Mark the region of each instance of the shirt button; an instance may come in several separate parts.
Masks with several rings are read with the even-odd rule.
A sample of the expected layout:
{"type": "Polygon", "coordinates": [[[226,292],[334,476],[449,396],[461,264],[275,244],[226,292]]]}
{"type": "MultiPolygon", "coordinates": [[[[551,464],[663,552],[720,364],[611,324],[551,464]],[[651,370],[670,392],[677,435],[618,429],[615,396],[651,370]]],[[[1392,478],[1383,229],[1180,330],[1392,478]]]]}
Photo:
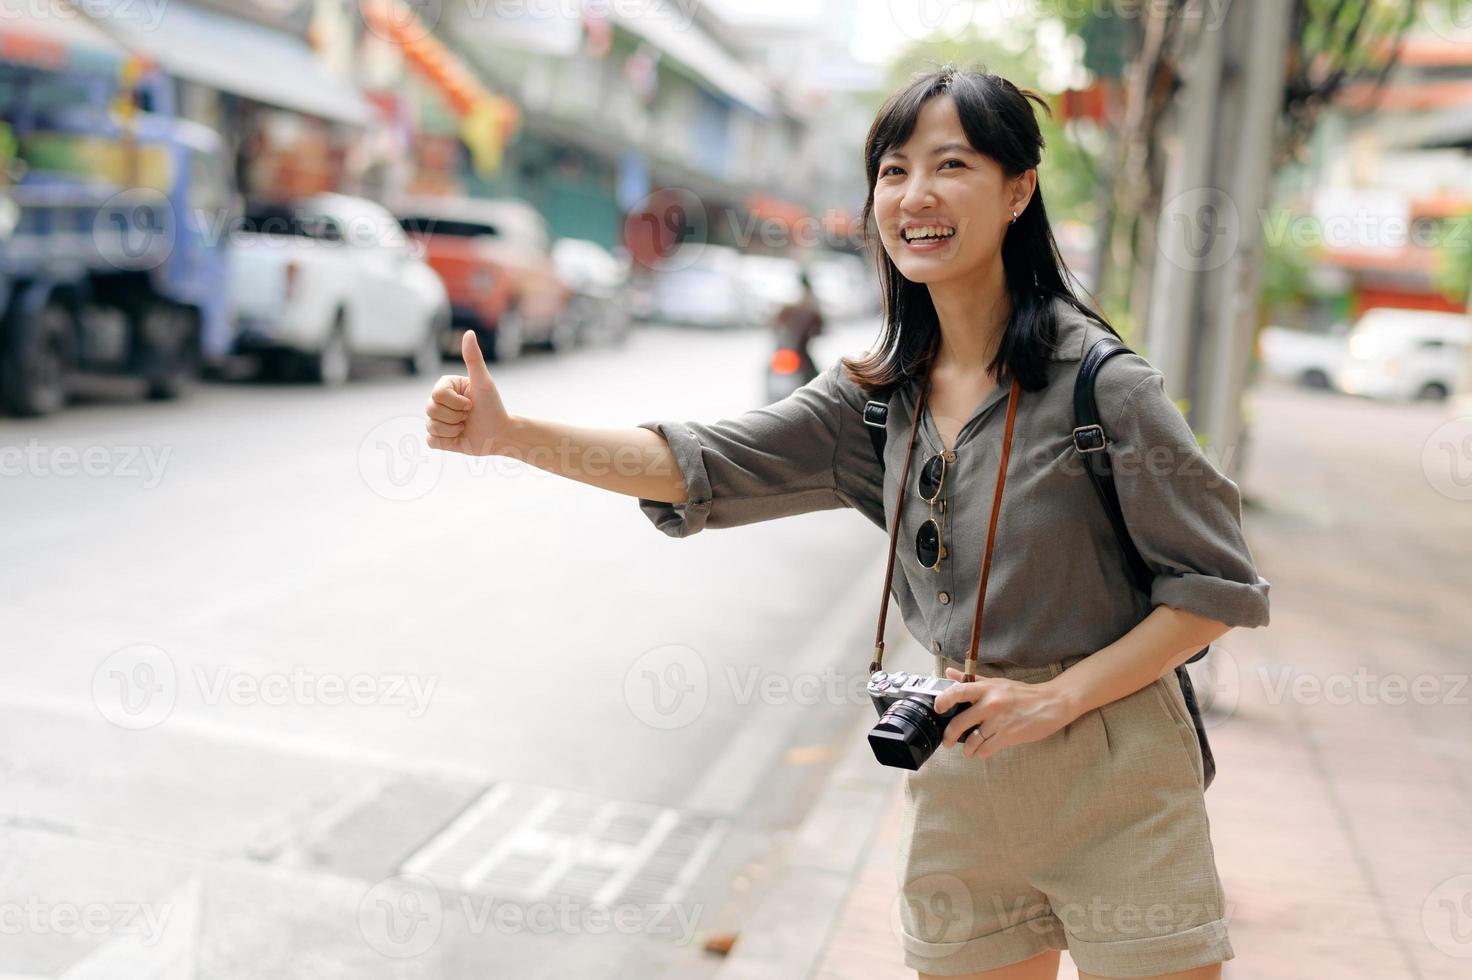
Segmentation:
{"type": "Polygon", "coordinates": [[[948,592],[942,590],[938,595],[938,599],[941,604],[948,604],[951,598],[948,592]]]}

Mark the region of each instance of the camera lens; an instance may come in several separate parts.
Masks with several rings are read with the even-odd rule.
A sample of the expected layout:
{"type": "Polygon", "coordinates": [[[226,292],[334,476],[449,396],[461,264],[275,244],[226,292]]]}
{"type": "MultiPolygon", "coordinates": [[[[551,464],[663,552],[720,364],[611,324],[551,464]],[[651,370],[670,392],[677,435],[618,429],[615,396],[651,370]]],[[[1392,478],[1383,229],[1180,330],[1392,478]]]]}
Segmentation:
{"type": "Polygon", "coordinates": [[[927,701],[914,697],[902,699],[893,703],[870,732],[868,738],[877,759],[882,765],[917,771],[941,743],[942,731],[938,718],[927,701]]]}

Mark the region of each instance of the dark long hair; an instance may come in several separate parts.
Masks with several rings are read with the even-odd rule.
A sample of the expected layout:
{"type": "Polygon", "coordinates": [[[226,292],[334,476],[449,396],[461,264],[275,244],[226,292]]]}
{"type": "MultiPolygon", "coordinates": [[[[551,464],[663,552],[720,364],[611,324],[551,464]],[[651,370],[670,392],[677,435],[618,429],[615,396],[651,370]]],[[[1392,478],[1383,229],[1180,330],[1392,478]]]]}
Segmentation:
{"type": "MultiPolygon", "coordinates": [[[[996,161],[1010,179],[1038,165],[1045,142],[1029,99],[1051,114],[1045,98],[1031,89],[1019,89],[1011,81],[983,70],[948,67],[919,76],[887,100],[872,123],[864,148],[868,192],[862,215],[863,235],[881,281],[885,321],[879,347],[863,359],[842,361],[850,379],[870,390],[923,377],[940,346],[939,321],[927,286],[905,279],[884,249],[873,218],[874,194],[881,156],[910,139],[924,103],[945,94],[953,99],[964,133],[973,148],[996,161]]],[[[1000,379],[1017,379],[1025,390],[1035,391],[1045,386],[1048,355],[1058,341],[1054,302],[1059,297],[1118,336],[1111,326],[1077,298],[1066,280],[1069,273],[1052,234],[1040,184],[1002,241],[1002,261],[1013,310],[989,370],[1000,379]]]]}

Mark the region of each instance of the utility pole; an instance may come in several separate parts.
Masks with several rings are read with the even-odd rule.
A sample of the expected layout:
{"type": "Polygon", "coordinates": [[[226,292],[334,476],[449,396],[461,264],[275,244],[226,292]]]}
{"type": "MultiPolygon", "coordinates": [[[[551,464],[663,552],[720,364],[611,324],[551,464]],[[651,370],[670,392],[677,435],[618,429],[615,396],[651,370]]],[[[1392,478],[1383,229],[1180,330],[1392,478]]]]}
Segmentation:
{"type": "Polygon", "coordinates": [[[1230,477],[1240,468],[1241,453],[1236,452],[1243,437],[1242,402],[1259,319],[1261,270],[1264,228],[1261,217],[1270,201],[1276,129],[1280,117],[1292,6],[1279,0],[1256,0],[1237,4],[1229,21],[1230,54],[1223,84],[1224,106],[1232,109],[1217,116],[1218,179],[1237,209],[1238,242],[1224,266],[1210,272],[1212,305],[1204,316],[1199,394],[1202,411],[1197,422],[1209,448],[1232,457],[1217,460],[1230,477]]]}
{"type": "Polygon", "coordinates": [[[1241,404],[1256,330],[1262,229],[1260,216],[1269,199],[1275,128],[1280,115],[1292,5],[1279,0],[1240,0],[1228,6],[1224,23],[1208,19],[1222,7],[1193,1],[1183,16],[1200,19],[1183,36],[1183,82],[1161,136],[1168,159],[1145,338],[1149,359],[1167,376],[1171,397],[1187,402],[1187,416],[1215,463],[1233,479],[1240,464],[1241,404]]]}

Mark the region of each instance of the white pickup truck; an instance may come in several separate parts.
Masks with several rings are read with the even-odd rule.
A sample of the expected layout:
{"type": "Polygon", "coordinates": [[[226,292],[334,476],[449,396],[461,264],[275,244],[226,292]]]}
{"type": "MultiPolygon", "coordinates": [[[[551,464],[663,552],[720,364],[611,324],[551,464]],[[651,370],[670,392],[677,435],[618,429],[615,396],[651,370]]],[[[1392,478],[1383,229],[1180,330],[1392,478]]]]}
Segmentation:
{"type": "Polygon", "coordinates": [[[449,328],[450,307],[444,284],[386,209],[365,199],[334,193],[321,193],[286,204],[251,204],[230,241],[230,300],[236,323],[235,351],[262,355],[266,371],[279,376],[300,375],[331,386],[348,381],[355,357],[390,357],[403,360],[413,373],[436,374],[441,364],[440,334],[449,328]]]}

